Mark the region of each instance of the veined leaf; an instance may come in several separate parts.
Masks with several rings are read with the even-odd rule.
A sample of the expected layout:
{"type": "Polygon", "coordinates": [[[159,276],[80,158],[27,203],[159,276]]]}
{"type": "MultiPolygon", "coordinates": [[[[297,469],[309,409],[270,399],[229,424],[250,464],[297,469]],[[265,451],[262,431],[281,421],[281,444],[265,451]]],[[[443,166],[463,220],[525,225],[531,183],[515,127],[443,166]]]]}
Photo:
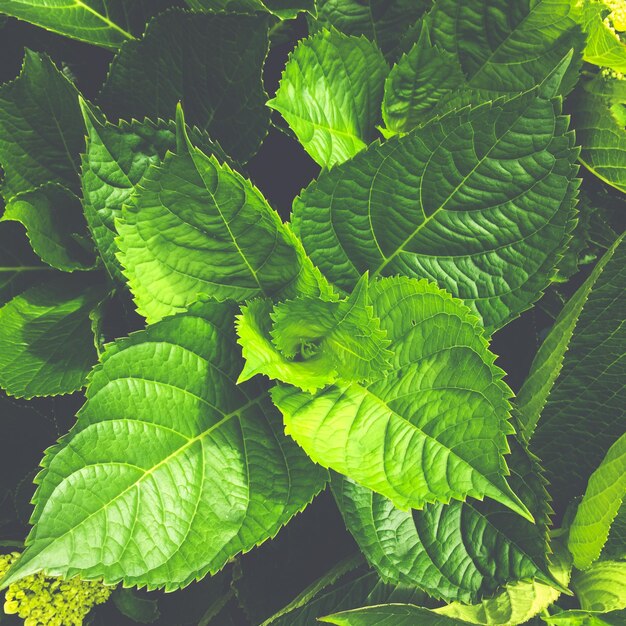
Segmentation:
{"type": "Polygon", "coordinates": [[[44,285],[33,287],[12,299],[0,309],[0,386],[11,395],[19,397],[49,396],[73,392],[81,388],[92,366],[97,360],[90,317],[91,312],[107,294],[106,285],[86,286],[85,279],[80,276],[61,276],[48,281],[44,285]]]}
{"type": "Polygon", "coordinates": [[[294,296],[303,293],[319,294],[319,276],[304,255],[298,241],[261,194],[249,181],[213,156],[208,156],[189,142],[179,107],[178,126],[180,149],[175,153],[168,153],[161,165],[150,167],[123,210],[122,219],[117,221],[119,257],[140,313],[151,323],[185,309],[203,293],[220,300],[229,299],[241,301],[258,296],[294,296]]]}
{"type": "Polygon", "coordinates": [[[626,617],[626,611],[615,611],[600,615],[580,610],[569,610],[550,615],[542,615],[543,621],[551,626],[622,626],[626,617]]]}
{"type": "Polygon", "coordinates": [[[84,145],[84,133],[80,119],[80,110],[78,104],[78,93],[72,83],[58,70],[47,56],[26,49],[23,66],[18,78],[0,87],[0,162],[5,174],[1,191],[7,201],[18,193],[29,190],[49,182],[55,182],[74,190],[78,187],[78,172],[79,155],[84,145]]]}
{"type": "Polygon", "coordinates": [[[382,55],[375,45],[363,37],[359,38],[347,36],[335,30],[325,31],[301,41],[290,57],[284,71],[276,97],[268,102],[268,106],[279,111],[295,133],[305,149],[316,162],[325,168],[347,160],[365,148],[375,138],[375,126],[379,119],[385,81],[389,68],[382,55]]]}
{"type": "Polygon", "coordinates": [[[531,368],[531,373],[520,393],[517,411],[527,438],[532,434],[531,448],[542,460],[556,505],[561,508],[583,492],[588,478],[604,458],[606,451],[623,433],[625,406],[615,386],[626,378],[626,329],[623,324],[623,307],[621,299],[626,285],[626,243],[623,235],[605,255],[587,281],[572,298],[560,315],[553,329],[540,349],[531,368]]]}
{"type": "Polygon", "coordinates": [[[328,29],[332,27],[348,35],[357,36],[364,35],[378,46],[388,58],[395,57],[400,42],[404,33],[430,8],[433,0],[368,0],[364,2],[357,0],[317,0],[318,10],[317,20],[309,20],[311,32],[317,32],[322,29],[328,29]]]}
{"type": "Polygon", "coordinates": [[[626,609],[626,561],[601,561],[594,564],[584,572],[575,572],[572,577],[572,586],[583,610],[602,613],[626,609]]]}
{"type": "Polygon", "coordinates": [[[597,470],[591,475],[587,489],[577,511],[569,532],[568,547],[573,556],[575,566],[581,570],[586,569],[598,558],[607,539],[611,525],[626,495],[626,434],[623,434],[611,447],[597,470]]]}
{"type": "Polygon", "coordinates": [[[315,0],[185,0],[191,9],[198,10],[235,12],[249,13],[257,11],[267,11],[277,16],[282,19],[293,19],[300,13],[306,11],[315,16],[316,11],[315,0]]]}
{"type": "Polygon", "coordinates": [[[111,49],[118,49],[123,42],[134,38],[133,33],[140,34],[147,19],[170,5],[167,0],[134,0],[130,3],[124,0],[47,0],[4,0],[0,6],[0,12],[26,21],[69,37],[111,49]]]}
{"type": "Polygon", "coordinates": [[[236,385],[235,380],[242,366],[234,331],[234,304],[207,301],[198,303],[186,314],[177,315],[108,346],[88,385],[86,402],[71,433],[46,455],[36,497],[35,523],[24,554],[2,582],[3,586],[39,570],[66,577],[79,573],[83,579],[103,578],[105,582],[176,589],[221,568],[229,558],[271,537],[324,487],[326,472],[312,464],[300,450],[282,434],[281,419],[270,403],[266,388],[252,383],[236,385]]]}
{"type": "Polygon", "coordinates": [[[376,606],[366,607],[343,612],[320,618],[320,621],[343,626],[417,626],[463,626],[468,623],[440,615],[428,609],[408,604],[387,604],[376,606]]]}
{"type": "MultiPolygon", "coordinates": [[[[111,276],[120,282],[124,281],[117,257],[115,219],[121,217],[122,206],[128,202],[135,188],[150,166],[161,163],[167,151],[176,150],[176,130],[174,121],[152,120],[124,122],[114,125],[110,123],[95,109],[81,99],[81,107],[87,131],[86,150],[82,157],[82,186],[85,217],[105,265],[111,276]]],[[[205,134],[194,128],[189,130],[190,138],[208,154],[214,154],[226,161],[226,156],[218,145],[211,142],[205,134]]]]}
{"type": "MultiPolygon", "coordinates": [[[[546,562],[548,516],[550,512],[544,485],[535,461],[516,443],[512,448],[510,484],[539,523],[535,524],[524,521],[501,505],[489,501],[482,503],[474,501],[428,504],[420,511],[403,511],[395,507],[391,501],[338,475],[333,476],[332,489],[345,523],[362,552],[385,581],[419,587],[433,597],[450,602],[455,600],[470,603],[490,595],[507,582],[533,579],[537,581],[515,588],[513,603],[520,611],[524,601],[537,593],[554,600],[559,593],[552,588],[555,582],[546,562]]],[[[496,596],[498,606],[512,605],[505,597],[496,596]]]]}
{"type": "MultiPolygon", "coordinates": [[[[572,48],[584,46],[584,40],[577,25],[577,12],[571,0],[518,0],[512,3],[507,0],[471,0],[460,3],[456,0],[437,0],[433,9],[427,16],[433,41],[435,45],[456,55],[468,79],[468,87],[475,89],[483,89],[493,92],[509,93],[530,90],[543,81],[549,73],[567,54],[572,48]]],[[[578,79],[578,64],[572,64],[562,86],[562,93],[569,93],[578,79]]]]}
{"type": "Polygon", "coordinates": [[[573,203],[577,188],[574,141],[558,105],[531,93],[505,101],[459,110],[429,122],[406,135],[372,147],[347,162],[322,175],[306,189],[294,204],[293,224],[312,260],[332,282],[349,291],[364,271],[370,270],[372,277],[399,274],[429,278],[462,299],[479,314],[489,331],[499,328],[528,308],[548,285],[575,222],[573,203]]]}
{"type": "Polygon", "coordinates": [[[86,230],[86,226],[80,201],[72,192],[56,184],[48,184],[33,190],[18,194],[9,201],[2,216],[1,221],[15,221],[23,224],[33,249],[44,262],[61,271],[87,270],[94,268],[95,262],[86,230]]]}
{"type": "Polygon", "coordinates": [[[612,523],[607,540],[602,550],[601,559],[606,560],[626,560],[626,502],[624,499],[612,523]]]}
{"type": "Polygon", "coordinates": [[[261,15],[202,14],[173,10],[162,14],[150,22],[142,40],[127,42],[113,61],[107,81],[102,91],[100,100],[106,112],[124,118],[170,118],[179,101],[183,101],[189,123],[207,131],[234,159],[244,161],[250,158],[258,149],[267,132],[270,111],[264,106],[267,98],[262,83],[262,69],[268,49],[269,17],[261,15]]]}
{"type": "Polygon", "coordinates": [[[508,472],[503,456],[508,450],[505,435],[513,430],[507,421],[510,391],[502,380],[502,371],[496,366],[476,317],[460,302],[431,283],[403,278],[389,278],[375,282],[371,288],[373,310],[391,343],[389,348],[394,354],[390,371],[369,384],[338,384],[312,395],[282,384],[272,389],[272,398],[284,415],[286,431],[302,446],[312,459],[391,499],[400,508],[421,508],[429,502],[487,496],[500,501],[518,513],[531,517],[526,508],[511,490],[504,477],[508,472]]]}

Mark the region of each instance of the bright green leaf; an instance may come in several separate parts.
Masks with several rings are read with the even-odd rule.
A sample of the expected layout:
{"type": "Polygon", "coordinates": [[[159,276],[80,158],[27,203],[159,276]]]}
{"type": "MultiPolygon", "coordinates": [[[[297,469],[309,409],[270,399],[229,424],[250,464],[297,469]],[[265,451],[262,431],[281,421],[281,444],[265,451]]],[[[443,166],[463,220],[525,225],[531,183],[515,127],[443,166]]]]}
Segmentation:
{"type": "Polygon", "coordinates": [[[347,160],[365,148],[375,137],[375,127],[380,118],[380,109],[383,97],[384,82],[389,69],[381,53],[374,44],[363,38],[350,37],[334,30],[324,31],[307,39],[302,40],[291,55],[284,71],[276,97],[268,102],[268,106],[279,111],[296,134],[305,149],[315,161],[324,167],[329,167],[347,160]]]}
{"type": "Polygon", "coordinates": [[[577,185],[573,134],[567,131],[567,118],[560,116],[560,105],[529,93],[513,99],[456,111],[431,121],[408,134],[377,145],[321,175],[294,203],[293,224],[312,260],[332,282],[349,291],[364,271],[370,270],[372,277],[399,274],[433,279],[478,312],[489,331],[501,327],[531,305],[550,282],[556,264],[575,224],[574,199],[577,185]]]}
{"type": "Polygon", "coordinates": [[[542,619],[551,626],[623,626],[626,616],[626,611],[615,611],[605,614],[600,615],[578,610],[569,610],[550,615],[542,615],[542,619]]]}
{"type": "Polygon", "coordinates": [[[357,609],[321,618],[320,621],[343,626],[464,626],[468,622],[461,622],[455,619],[437,614],[428,609],[406,604],[388,604],[357,609]]]}
{"type": "Polygon", "coordinates": [[[24,554],[2,582],[2,586],[42,569],[52,575],[81,575],[83,579],[103,578],[105,582],[176,589],[221,568],[229,559],[271,537],[296,513],[304,508],[324,485],[327,473],[315,465],[283,434],[280,417],[272,406],[265,387],[252,383],[237,386],[235,380],[243,364],[237,349],[233,303],[199,302],[187,313],[175,316],[108,346],[87,387],[87,400],[71,433],[45,457],[35,504],[34,525],[24,554]]]}
{"type": "Polygon", "coordinates": [[[626,562],[608,561],[599,561],[583,572],[574,572],[572,579],[572,586],[583,610],[604,613],[626,609],[626,562]]]}
{"type": "Polygon", "coordinates": [[[519,513],[528,516],[528,511],[511,490],[504,477],[507,471],[503,456],[508,450],[505,435],[513,430],[507,421],[510,391],[502,380],[502,371],[496,366],[476,317],[460,302],[431,283],[403,278],[389,278],[374,283],[370,289],[374,312],[391,342],[389,348],[394,354],[390,371],[369,384],[338,384],[311,395],[281,383],[272,390],[272,398],[283,413],[286,431],[302,446],[312,459],[391,499],[400,509],[421,508],[429,502],[487,496],[500,501],[519,513]]]}

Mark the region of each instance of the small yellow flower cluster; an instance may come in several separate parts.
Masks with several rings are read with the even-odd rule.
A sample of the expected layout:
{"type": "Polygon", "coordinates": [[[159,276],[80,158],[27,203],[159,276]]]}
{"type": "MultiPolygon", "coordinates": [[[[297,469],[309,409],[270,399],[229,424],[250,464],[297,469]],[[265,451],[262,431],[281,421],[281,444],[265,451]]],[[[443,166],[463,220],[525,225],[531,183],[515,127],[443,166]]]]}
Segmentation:
{"type": "MultiPolygon", "coordinates": [[[[35,574],[10,585],[6,593],[4,608],[5,614],[16,614],[25,621],[25,626],[82,626],[84,618],[94,606],[106,602],[113,589],[96,582],[82,581],[76,578],[69,580],[47,577],[43,574],[35,574]]],[[[0,556],[0,579],[6,573],[13,562],[19,557],[19,552],[0,556]]]]}
{"type": "Polygon", "coordinates": [[[603,0],[606,7],[612,11],[608,17],[611,22],[614,29],[621,32],[626,31],[626,0],[603,0]]]}
{"type": "Polygon", "coordinates": [[[623,73],[617,71],[610,68],[603,68],[601,72],[602,77],[606,80],[617,80],[619,81],[624,80],[625,77],[623,73]]]}

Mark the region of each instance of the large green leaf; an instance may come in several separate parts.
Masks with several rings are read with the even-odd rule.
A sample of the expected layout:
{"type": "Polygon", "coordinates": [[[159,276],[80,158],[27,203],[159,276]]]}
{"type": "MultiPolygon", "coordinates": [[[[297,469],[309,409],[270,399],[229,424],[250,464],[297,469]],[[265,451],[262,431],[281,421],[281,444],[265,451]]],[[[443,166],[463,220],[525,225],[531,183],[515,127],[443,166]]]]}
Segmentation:
{"type": "Polygon", "coordinates": [[[19,397],[47,396],[73,392],[82,387],[89,372],[97,357],[90,317],[92,311],[106,295],[106,287],[101,284],[90,285],[79,275],[57,277],[40,286],[33,287],[12,299],[0,309],[0,386],[11,395],[19,397]]]}
{"type": "Polygon", "coordinates": [[[21,19],[66,36],[107,48],[118,49],[123,42],[134,38],[133,34],[141,34],[146,21],[151,16],[171,5],[170,0],[133,0],[129,2],[124,0],[61,0],[3,0],[0,6],[0,12],[21,19]]]}
{"type": "Polygon", "coordinates": [[[373,147],[319,177],[294,203],[294,225],[313,261],[332,282],[349,291],[363,272],[369,269],[373,277],[398,274],[432,279],[474,308],[490,331],[501,327],[531,305],[550,282],[556,264],[575,223],[573,201],[577,189],[574,140],[557,102],[547,101],[533,92],[513,99],[456,111],[431,121],[404,136],[373,147]]]}
{"type": "Polygon", "coordinates": [[[238,386],[235,382],[243,363],[237,349],[233,303],[199,302],[187,313],[175,316],[108,346],[89,382],[86,402],[71,433],[44,458],[44,472],[39,476],[33,527],[25,552],[2,585],[43,569],[54,576],[79,574],[85,579],[103,578],[104,582],[175,589],[220,569],[228,559],[271,537],[325,485],[326,472],[312,464],[282,432],[280,417],[272,406],[265,387],[252,383],[238,386]]]}
{"type": "Polygon", "coordinates": [[[109,76],[99,98],[106,112],[124,118],[171,118],[178,102],[183,101],[189,123],[207,131],[235,159],[245,161],[257,151],[267,132],[270,116],[265,104],[267,98],[262,83],[262,70],[269,43],[268,36],[269,18],[263,15],[201,14],[172,10],[159,16],[150,22],[142,40],[125,43],[111,65],[109,76]]]}
{"type": "Polygon", "coordinates": [[[524,430],[529,437],[537,423],[531,442],[531,448],[541,459],[551,486],[551,493],[559,509],[563,507],[574,497],[582,494],[589,476],[598,466],[609,448],[624,432],[625,405],[618,390],[626,375],[626,331],[623,322],[623,295],[626,284],[626,243],[623,235],[606,254],[588,280],[573,297],[561,314],[534,361],[529,378],[521,390],[518,408],[524,430]]]}
{"type": "Polygon", "coordinates": [[[539,522],[535,524],[524,521],[501,505],[488,501],[482,503],[475,501],[429,504],[419,511],[404,511],[395,507],[391,501],[338,475],[334,475],[332,485],[335,497],[347,527],[370,563],[387,582],[421,587],[431,596],[448,601],[474,602],[493,593],[506,582],[533,579],[540,581],[519,589],[516,597],[528,599],[534,591],[545,590],[548,596],[547,585],[554,585],[546,560],[547,546],[546,529],[549,511],[545,489],[535,463],[517,443],[510,460],[511,471],[510,484],[539,522]]]}
{"type": "MultiPolygon", "coordinates": [[[[115,219],[121,217],[122,206],[129,201],[133,191],[150,166],[161,163],[167,151],[176,149],[176,134],[174,121],[152,120],[121,122],[117,125],[110,123],[95,109],[81,99],[81,107],[87,131],[86,150],[82,157],[82,184],[84,211],[90,230],[110,275],[123,283],[123,279],[117,258],[115,219]]],[[[221,149],[195,128],[189,130],[192,140],[208,154],[214,154],[226,161],[226,156],[221,149]]]]}
{"type": "Polygon", "coordinates": [[[6,201],[21,191],[26,191],[49,182],[56,182],[75,190],[78,186],[79,155],[84,145],[84,132],[80,118],[77,91],[71,82],[58,70],[47,56],[26,49],[21,73],[17,79],[0,87],[0,162],[5,174],[1,191],[6,201]]]}
{"type": "Polygon", "coordinates": [[[428,609],[408,604],[383,604],[385,605],[374,606],[351,610],[324,617],[320,621],[343,626],[463,626],[468,623],[445,616],[439,615],[428,609]]]}
{"type": "Polygon", "coordinates": [[[597,614],[575,609],[573,610],[561,611],[552,615],[542,615],[543,621],[551,626],[623,626],[626,615],[626,611],[615,611],[603,614],[597,614]]]}
{"type": "Polygon", "coordinates": [[[494,365],[495,356],[490,352],[478,320],[462,303],[431,283],[404,278],[388,278],[376,282],[370,287],[374,312],[391,342],[392,361],[390,370],[369,384],[337,384],[312,395],[282,384],[272,389],[272,398],[283,413],[287,432],[302,446],[312,459],[343,474],[389,498],[400,508],[421,508],[429,502],[488,496],[527,516],[528,511],[511,490],[504,477],[508,470],[502,456],[509,451],[505,435],[512,432],[508,417],[510,391],[502,379],[503,372],[494,365]]]}
{"type": "Polygon", "coordinates": [[[151,323],[173,313],[182,311],[202,293],[218,298],[241,301],[258,296],[296,296],[300,291],[317,293],[317,275],[303,253],[296,238],[252,183],[213,156],[208,156],[191,144],[184,130],[184,122],[179,108],[179,148],[177,153],[168,153],[161,165],[150,167],[123,210],[122,219],[117,221],[119,257],[140,313],[151,323]]]}
{"type": "Polygon", "coordinates": [[[365,148],[374,138],[376,124],[379,120],[385,80],[389,69],[380,51],[368,39],[347,36],[335,30],[325,31],[301,41],[290,57],[285,69],[275,98],[268,102],[268,106],[279,111],[296,134],[305,149],[315,161],[324,167],[329,167],[347,160],[365,148]]]}
{"type": "Polygon", "coordinates": [[[378,46],[387,57],[394,57],[396,53],[403,35],[431,6],[433,0],[317,0],[318,10],[317,20],[310,20],[311,31],[316,32],[321,29],[333,27],[349,35],[358,36],[364,35],[378,46]]]}
{"type": "Polygon", "coordinates": [[[590,477],[588,486],[582,501],[579,505],[569,532],[568,547],[573,556],[575,566],[579,569],[585,569],[598,558],[607,539],[613,521],[618,512],[626,494],[626,433],[611,446],[599,467],[590,477]]]}
{"type": "Polygon", "coordinates": [[[92,247],[86,232],[86,225],[80,200],[70,191],[53,183],[14,196],[7,204],[5,211],[1,217],[1,221],[15,221],[23,224],[33,249],[42,260],[57,269],[64,271],[84,270],[93,269],[95,262],[92,247]]]}
{"type": "Polygon", "coordinates": [[[250,13],[257,11],[267,11],[283,19],[291,19],[296,17],[300,13],[305,11],[314,15],[316,12],[315,0],[185,0],[189,7],[195,10],[220,11],[250,13]]]}
{"type": "Polygon", "coordinates": [[[572,579],[572,586],[583,610],[602,613],[626,609],[626,561],[601,561],[594,564],[584,572],[574,572],[572,579]]]}
{"type": "MultiPolygon", "coordinates": [[[[460,3],[456,0],[437,0],[433,9],[427,16],[434,45],[456,55],[468,79],[468,87],[506,93],[529,90],[542,82],[550,72],[573,47],[583,47],[584,41],[576,22],[577,12],[571,0],[469,0],[460,3]]],[[[578,63],[573,63],[568,71],[561,90],[567,94],[578,80],[578,63]]]]}

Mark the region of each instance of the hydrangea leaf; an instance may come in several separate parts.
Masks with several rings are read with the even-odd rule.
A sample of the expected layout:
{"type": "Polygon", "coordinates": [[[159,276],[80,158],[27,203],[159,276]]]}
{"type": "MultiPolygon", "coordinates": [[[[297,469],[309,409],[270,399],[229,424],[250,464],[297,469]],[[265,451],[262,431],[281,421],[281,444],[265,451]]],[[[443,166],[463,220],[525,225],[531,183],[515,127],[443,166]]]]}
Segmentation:
{"type": "Polygon", "coordinates": [[[587,281],[572,298],[560,315],[533,362],[530,375],[519,395],[518,411],[525,434],[529,437],[540,414],[531,442],[532,449],[542,460],[556,506],[560,509],[583,492],[589,476],[600,464],[608,449],[623,433],[625,407],[620,394],[615,392],[615,383],[626,378],[626,329],[623,324],[623,308],[621,300],[626,284],[626,243],[623,235],[605,255],[587,281]]]}
{"type": "Polygon", "coordinates": [[[581,608],[592,612],[605,613],[613,611],[620,611],[626,609],[626,561],[599,561],[583,572],[575,571],[572,577],[572,586],[580,603],[581,608]]]}
{"type": "Polygon", "coordinates": [[[428,609],[409,604],[382,604],[382,605],[366,607],[338,613],[320,618],[320,621],[341,626],[414,626],[418,624],[422,626],[463,626],[468,623],[440,615],[428,609]]]}
{"type": "Polygon", "coordinates": [[[626,611],[615,611],[608,613],[599,615],[585,611],[573,609],[564,611],[550,615],[542,615],[543,621],[551,626],[622,626],[626,617],[626,611]]]}
{"type": "Polygon", "coordinates": [[[586,492],[578,508],[569,532],[568,547],[573,557],[574,564],[578,569],[583,570],[590,566],[600,555],[608,536],[613,521],[618,512],[626,494],[626,433],[612,445],[598,469],[591,475],[586,492]]]}
{"type": "Polygon", "coordinates": [[[318,10],[317,20],[310,20],[311,32],[317,32],[322,29],[328,29],[332,27],[348,35],[357,36],[363,35],[372,41],[382,50],[386,57],[391,58],[395,56],[403,35],[431,6],[431,0],[369,0],[365,2],[358,0],[317,0],[318,10]]]}
{"type": "Polygon", "coordinates": [[[375,138],[375,127],[379,120],[385,79],[390,70],[382,55],[375,45],[363,37],[358,38],[345,35],[335,30],[325,31],[301,41],[291,55],[283,73],[277,94],[267,105],[280,112],[312,158],[323,167],[329,167],[347,160],[365,148],[375,138]]]}
{"type": "MultiPolygon", "coordinates": [[[[337,474],[333,476],[332,489],[345,524],[369,562],[386,582],[419,587],[435,598],[470,603],[490,595],[507,582],[536,579],[536,584],[520,588],[516,597],[530,597],[533,591],[562,582],[551,573],[546,560],[548,515],[551,511],[547,501],[548,497],[536,461],[518,443],[512,447],[510,484],[537,520],[537,525],[523,520],[500,504],[474,501],[428,504],[422,510],[404,511],[395,507],[391,501],[337,474]]],[[[507,604],[504,597],[499,603],[507,604]]]]}
{"type": "Polygon", "coordinates": [[[439,49],[431,43],[427,21],[423,21],[417,41],[411,49],[394,66],[386,80],[382,112],[387,132],[398,133],[405,133],[411,130],[424,120],[437,105],[443,96],[461,87],[465,81],[458,59],[452,53],[439,49]]]}
{"type": "Polygon", "coordinates": [[[60,72],[46,55],[33,52],[26,49],[23,66],[18,78],[0,87],[0,162],[5,174],[1,191],[6,201],[17,194],[50,182],[55,182],[77,191],[78,179],[79,155],[84,145],[84,131],[81,123],[77,92],[73,84],[60,72]]]}
{"type": "Polygon", "coordinates": [[[168,7],[171,3],[167,0],[134,0],[130,3],[123,0],[75,0],[69,3],[65,0],[3,0],[0,12],[31,23],[62,35],[114,50],[119,48],[123,42],[134,39],[133,33],[141,33],[147,19],[151,16],[168,7]]]}
{"type": "MultiPolygon", "coordinates": [[[[531,89],[543,81],[547,75],[567,54],[573,48],[582,48],[585,43],[577,23],[577,12],[571,0],[520,0],[512,3],[507,0],[470,0],[461,4],[456,0],[437,0],[433,9],[427,16],[434,44],[441,49],[455,54],[467,77],[469,87],[504,93],[519,92],[531,89]]],[[[568,93],[578,80],[578,64],[572,64],[562,86],[562,93],[568,93]]]]}
{"type": "Polygon", "coordinates": [[[272,398],[283,414],[286,430],[317,463],[330,468],[389,498],[401,509],[421,508],[429,502],[487,496],[500,501],[518,513],[533,518],[511,489],[504,478],[508,471],[503,455],[509,451],[505,435],[513,431],[507,420],[510,391],[502,380],[502,371],[494,365],[495,356],[490,352],[477,318],[460,302],[431,283],[404,278],[389,278],[375,282],[371,288],[373,310],[391,343],[389,348],[394,354],[390,371],[368,384],[337,384],[312,395],[282,383],[272,389],[272,398]]]}
{"type": "MultiPolygon", "coordinates": [[[[150,120],[123,122],[116,125],[109,123],[99,111],[81,99],[80,103],[87,132],[86,150],[82,157],[82,184],[84,211],[90,230],[109,274],[120,282],[124,281],[117,257],[115,218],[121,217],[122,206],[128,202],[135,188],[150,166],[161,163],[167,151],[176,149],[176,131],[174,121],[150,120]]],[[[190,138],[208,154],[214,154],[222,160],[228,159],[218,145],[210,141],[206,134],[194,128],[189,130],[190,138]]]]}
{"type": "Polygon", "coordinates": [[[623,500],[621,505],[612,523],[607,540],[602,550],[601,559],[606,560],[626,560],[626,500],[623,500]]]}
{"type": "Polygon", "coordinates": [[[92,247],[87,235],[81,202],[73,193],[63,187],[53,183],[14,196],[7,204],[1,220],[19,222],[24,226],[32,247],[36,254],[47,264],[62,271],[88,270],[93,268],[95,264],[92,247]]]}
{"type": "Polygon", "coordinates": [[[266,11],[271,13],[282,19],[292,19],[302,12],[307,12],[315,16],[316,11],[315,0],[186,0],[188,6],[195,10],[201,10],[251,13],[257,11],[266,11]]]}
{"type": "Polygon", "coordinates": [[[234,303],[198,302],[187,313],[176,315],[108,346],[87,387],[87,400],[72,431],[44,458],[44,469],[38,479],[33,528],[24,554],[2,582],[2,587],[41,569],[52,575],[71,576],[78,573],[85,580],[100,578],[106,583],[177,589],[218,570],[232,557],[275,535],[294,514],[303,509],[324,486],[327,472],[312,464],[297,446],[282,434],[281,419],[269,400],[266,387],[253,383],[235,384],[242,365],[234,331],[234,303]]]}
{"type": "Polygon", "coordinates": [[[97,359],[90,317],[91,312],[106,295],[106,286],[101,284],[87,285],[84,278],[79,276],[58,276],[39,286],[32,287],[11,300],[0,309],[0,386],[11,395],[21,397],[47,396],[74,392],[83,386],[90,369],[97,359]]]}
{"type": "Polygon", "coordinates": [[[303,253],[298,241],[252,183],[213,156],[208,156],[189,142],[179,107],[178,126],[180,149],[175,153],[168,153],[161,164],[150,167],[128,203],[124,205],[121,219],[117,221],[119,258],[140,313],[151,323],[173,313],[182,311],[203,293],[215,298],[242,301],[259,296],[294,296],[311,289],[317,295],[319,276],[303,253]]]}
{"type": "Polygon", "coordinates": [[[293,224],[312,260],[331,281],[349,291],[364,271],[370,270],[372,277],[399,274],[430,278],[462,299],[480,315],[488,331],[499,328],[528,308],[548,285],[575,222],[574,198],[577,190],[574,139],[556,101],[548,101],[533,92],[506,101],[458,110],[427,123],[408,134],[374,146],[319,177],[294,202],[293,224]]]}
{"type": "Polygon", "coordinates": [[[125,119],[170,118],[180,100],[184,104],[189,124],[206,131],[236,160],[245,161],[255,154],[267,132],[270,114],[265,105],[267,97],[262,85],[262,69],[268,50],[269,16],[251,15],[195,13],[173,10],[158,16],[150,22],[142,40],[126,42],[114,60],[100,98],[105,111],[125,119]]]}

